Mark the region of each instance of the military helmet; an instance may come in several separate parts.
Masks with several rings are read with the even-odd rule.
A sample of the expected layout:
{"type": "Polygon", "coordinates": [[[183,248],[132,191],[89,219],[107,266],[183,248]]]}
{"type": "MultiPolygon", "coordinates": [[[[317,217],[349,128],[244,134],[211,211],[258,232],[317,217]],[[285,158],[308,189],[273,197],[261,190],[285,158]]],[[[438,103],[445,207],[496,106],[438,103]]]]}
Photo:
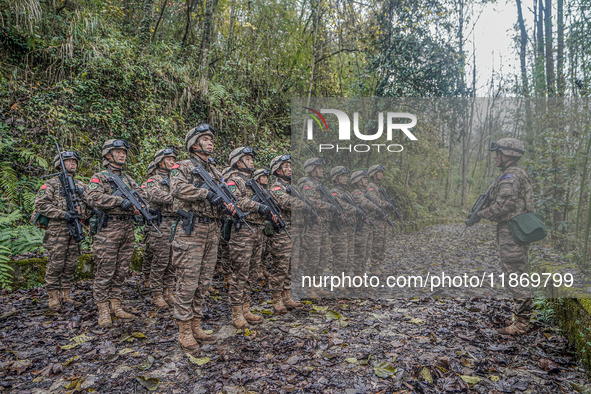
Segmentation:
{"type": "Polygon", "coordinates": [[[166,157],[177,157],[177,153],[175,149],[170,147],[168,148],[162,149],[156,152],[154,156],[153,163],[157,166],[159,162],[160,162],[166,157]]]}
{"type": "Polygon", "coordinates": [[[360,170],[353,172],[351,175],[350,181],[353,185],[354,184],[369,176],[368,172],[364,170],[360,170]]]}
{"type": "Polygon", "coordinates": [[[191,148],[200,137],[204,135],[209,135],[214,139],[215,131],[208,123],[202,123],[197,126],[188,132],[185,137],[185,144],[187,151],[191,152],[191,148]]]}
{"type": "Polygon", "coordinates": [[[111,150],[116,149],[123,149],[127,152],[128,151],[130,147],[129,143],[125,140],[121,139],[110,139],[112,140],[108,140],[103,144],[102,151],[102,157],[104,158],[111,150]]]}
{"type": "MultiPolygon", "coordinates": [[[[76,152],[72,151],[64,151],[66,152],[61,152],[61,155],[63,160],[72,159],[76,160],[78,165],[80,164],[81,158],[76,152]]],[[[54,158],[53,163],[55,169],[59,169],[61,166],[59,155],[56,154],[54,158]]]]}
{"type": "Polygon", "coordinates": [[[368,172],[367,170],[369,176],[371,177],[376,173],[380,171],[385,171],[385,167],[382,165],[374,165],[370,167],[369,166],[368,172]]]}
{"type": "Polygon", "coordinates": [[[147,175],[148,177],[152,175],[153,175],[154,172],[156,168],[156,165],[153,161],[149,163],[147,170],[147,175]]]}
{"type": "Polygon", "coordinates": [[[287,154],[286,154],[275,157],[271,162],[270,169],[270,173],[274,175],[276,174],[276,171],[280,169],[283,163],[287,162],[291,163],[291,155],[287,154]]]}
{"type": "Polygon", "coordinates": [[[260,170],[256,170],[253,174],[252,179],[256,180],[262,176],[264,175],[269,176],[270,174],[270,173],[268,169],[258,169],[260,170]]]}
{"type": "Polygon", "coordinates": [[[525,148],[523,142],[517,139],[513,138],[502,138],[496,142],[492,142],[490,146],[489,151],[495,151],[500,150],[504,155],[514,157],[521,158],[525,152],[525,148]]]}
{"type": "Polygon", "coordinates": [[[335,182],[336,178],[340,175],[345,174],[349,174],[350,172],[349,168],[344,166],[336,166],[331,170],[330,177],[332,178],[330,178],[332,182],[335,182]]]}
{"type": "Polygon", "coordinates": [[[256,155],[256,153],[252,147],[248,146],[244,147],[240,147],[235,149],[230,153],[228,162],[229,162],[230,167],[236,168],[237,164],[243,157],[248,155],[253,157],[253,159],[256,155]]]}
{"type": "Polygon", "coordinates": [[[309,158],[304,164],[304,171],[305,173],[309,173],[313,171],[318,166],[323,166],[327,163],[321,158],[309,158]]]}

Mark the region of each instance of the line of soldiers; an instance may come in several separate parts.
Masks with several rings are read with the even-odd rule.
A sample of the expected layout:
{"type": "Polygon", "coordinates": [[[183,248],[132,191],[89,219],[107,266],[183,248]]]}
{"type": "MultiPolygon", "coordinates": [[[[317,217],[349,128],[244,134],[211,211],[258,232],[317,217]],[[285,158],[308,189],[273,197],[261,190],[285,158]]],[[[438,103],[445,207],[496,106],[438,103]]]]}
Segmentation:
{"type": "MultiPolygon", "coordinates": [[[[98,309],[98,325],[110,328],[113,315],[126,321],[136,317],[122,308],[122,286],[129,269],[134,248],[134,226],[141,209],[122,196],[113,180],[117,176],[127,189],[138,191],[144,198],[156,227],[145,225],[145,282],[152,292],[154,304],[161,308],[171,308],[179,326],[179,344],[192,353],[199,348],[198,343],[214,343],[216,338],[201,329],[202,303],[210,287],[220,248],[220,261],[229,290],[233,324],[239,329],[264,322],[263,316],[250,312],[250,294],[260,272],[265,270],[261,254],[266,247],[272,258],[268,276],[275,314],[283,314],[302,305],[291,298],[292,243],[298,248],[301,241],[315,246],[306,257],[309,264],[322,271],[326,260],[321,249],[328,244],[322,219],[338,211],[333,203],[327,203],[310,188],[323,177],[323,159],[309,159],[304,166],[308,177],[302,179],[301,191],[291,187],[291,156],[287,154],[275,157],[270,164],[270,170],[254,171],[255,151],[250,147],[236,148],[229,156],[229,166],[220,174],[213,159],[215,131],[207,124],[201,124],[186,133],[185,143],[189,159],[176,163],[177,152],[172,148],[158,150],[148,168],[147,179],[141,186],[124,171],[130,144],[120,138],[104,142],[102,153],[104,170],[93,174],[87,186],[75,181],[82,208],[78,211],[68,210],[58,176],[49,180],[39,189],[35,203],[36,213],[49,219],[44,245],[49,254],[46,278],[50,309],[59,310],[62,302],[80,303],[71,298],[70,291],[81,248],[69,232],[68,224],[75,220],[90,219],[95,266],[93,296],[98,309]],[[292,240],[289,234],[293,208],[318,211],[317,226],[308,226],[303,236],[292,240]],[[267,192],[280,210],[273,210],[246,185],[254,178],[264,188],[270,174],[276,179],[267,192]],[[234,200],[224,200],[223,195],[205,187],[203,176],[197,176],[196,168],[204,170],[219,184],[225,184],[234,200]],[[236,219],[238,210],[250,212],[243,222],[236,219]]],[[[372,166],[369,171],[355,171],[350,178],[356,189],[351,196],[346,190],[348,168],[340,166],[332,170],[331,178],[336,185],[330,192],[352,217],[363,209],[379,216],[378,208],[367,201],[366,192],[380,202],[382,208],[395,209],[379,197],[377,184],[368,184],[369,175],[378,183],[383,177],[383,166],[372,166]]],[[[374,239],[371,258],[375,265],[383,259],[385,222],[376,226],[382,232],[374,234],[368,226],[358,227],[360,231],[349,231],[348,227],[332,233],[334,261],[356,269],[364,269],[354,262],[353,254],[369,257],[368,240],[374,239]]],[[[69,176],[74,177],[81,158],[75,151],[62,152],[63,165],[69,176]]],[[[55,156],[54,167],[61,170],[60,157],[55,156]]]]}

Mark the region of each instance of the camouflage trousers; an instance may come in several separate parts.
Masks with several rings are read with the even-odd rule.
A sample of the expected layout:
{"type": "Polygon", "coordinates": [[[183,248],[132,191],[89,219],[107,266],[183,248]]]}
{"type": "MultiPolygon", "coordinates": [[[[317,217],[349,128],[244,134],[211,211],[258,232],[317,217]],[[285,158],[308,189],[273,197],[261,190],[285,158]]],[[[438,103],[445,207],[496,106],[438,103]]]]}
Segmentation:
{"type": "Polygon", "coordinates": [[[382,220],[374,220],[375,225],[377,229],[369,225],[364,224],[372,229],[371,242],[371,248],[369,252],[369,256],[371,261],[372,270],[376,270],[376,268],[383,271],[385,262],[386,238],[387,231],[389,226],[386,221],[382,220]]]}
{"type": "Polygon", "coordinates": [[[122,287],[129,270],[134,249],[134,221],[121,221],[109,220],[107,227],[103,228],[100,233],[93,236],[93,255],[95,263],[95,270],[93,288],[94,299],[96,303],[101,303],[106,302],[110,299],[122,299],[122,287]]]}
{"type": "MultiPolygon", "coordinates": [[[[272,292],[274,292],[291,289],[291,278],[292,242],[284,230],[269,239],[269,251],[272,259],[270,268],[269,287],[272,292]]],[[[287,231],[291,232],[291,227],[287,225],[287,231]]]]}
{"type": "Polygon", "coordinates": [[[254,270],[261,258],[263,238],[265,237],[262,232],[263,226],[250,224],[255,231],[254,235],[248,228],[244,227],[237,231],[233,231],[229,242],[228,243],[230,254],[230,262],[233,274],[233,280],[230,284],[229,293],[229,300],[231,305],[241,305],[246,302],[250,302],[250,293],[251,289],[256,283],[256,278],[254,283],[250,283],[254,278],[251,274],[251,268],[254,270]]]}
{"type": "Polygon", "coordinates": [[[80,253],[80,247],[70,235],[68,227],[65,221],[61,220],[51,220],[43,240],[43,245],[48,251],[48,260],[45,277],[47,291],[54,290],[69,289],[73,283],[74,274],[78,264],[78,260],[80,253]]]}
{"type": "Polygon", "coordinates": [[[331,249],[333,260],[333,275],[340,275],[343,273],[347,274],[350,268],[350,266],[354,258],[354,253],[355,231],[347,226],[342,227],[341,231],[331,236],[331,249]]]}
{"type": "Polygon", "coordinates": [[[228,243],[221,235],[218,246],[217,259],[217,263],[220,267],[222,271],[224,278],[229,277],[231,278],[233,274],[230,263],[230,255],[228,243]]]}
{"type": "Polygon", "coordinates": [[[152,257],[151,268],[149,272],[150,276],[150,288],[152,292],[162,292],[164,288],[173,288],[175,276],[174,267],[172,264],[172,250],[170,240],[171,225],[175,222],[173,217],[164,217],[162,222],[159,227],[162,234],[158,234],[155,230],[149,230],[149,236],[146,248],[151,250],[152,257]]]}
{"type": "Polygon", "coordinates": [[[365,273],[367,268],[367,262],[371,248],[371,243],[372,227],[366,224],[365,223],[363,227],[355,231],[354,252],[354,258],[352,262],[351,268],[356,275],[365,273]]]}
{"type": "Polygon", "coordinates": [[[216,262],[216,257],[220,235],[220,222],[216,220],[208,224],[196,223],[193,232],[188,236],[180,226],[177,227],[172,245],[172,262],[177,274],[177,283],[174,310],[174,316],[177,320],[184,321],[190,320],[194,317],[202,318],[202,305],[205,293],[210,286],[216,262]]]}
{"type": "Polygon", "coordinates": [[[323,227],[319,225],[307,225],[301,239],[301,248],[304,255],[301,255],[304,275],[313,275],[315,276],[322,275],[327,265],[328,247],[328,231],[323,227]]]}
{"type": "MultiPolygon", "coordinates": [[[[512,274],[516,274],[519,278],[523,273],[529,273],[528,255],[529,245],[520,245],[515,243],[510,230],[506,222],[497,223],[497,242],[499,249],[499,253],[501,269],[505,274],[506,279],[512,274]]],[[[513,311],[516,316],[530,318],[533,307],[531,290],[518,287],[510,288],[513,299],[513,311]]]]}
{"type": "Polygon", "coordinates": [[[153,256],[154,254],[152,249],[153,243],[150,239],[153,231],[150,231],[146,225],[145,232],[144,240],[145,248],[143,257],[142,268],[142,272],[145,278],[150,275],[152,264],[153,256]]]}

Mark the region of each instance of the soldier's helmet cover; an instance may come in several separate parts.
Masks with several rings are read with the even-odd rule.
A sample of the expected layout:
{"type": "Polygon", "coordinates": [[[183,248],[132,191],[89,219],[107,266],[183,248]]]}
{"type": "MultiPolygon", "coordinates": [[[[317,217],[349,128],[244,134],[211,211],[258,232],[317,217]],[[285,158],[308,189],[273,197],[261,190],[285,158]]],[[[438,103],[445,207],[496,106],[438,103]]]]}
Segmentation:
{"type": "Polygon", "coordinates": [[[489,151],[495,151],[500,150],[504,155],[514,157],[521,158],[525,152],[525,148],[523,142],[517,139],[513,138],[503,138],[495,142],[492,142],[489,151]]]}
{"type": "MultiPolygon", "coordinates": [[[[72,151],[66,151],[61,153],[62,159],[63,160],[72,159],[76,160],[76,161],[79,166],[81,159],[81,157],[76,152],[72,151]]],[[[60,159],[58,154],[56,154],[54,158],[53,163],[55,169],[60,169],[61,167],[60,159]]]]}

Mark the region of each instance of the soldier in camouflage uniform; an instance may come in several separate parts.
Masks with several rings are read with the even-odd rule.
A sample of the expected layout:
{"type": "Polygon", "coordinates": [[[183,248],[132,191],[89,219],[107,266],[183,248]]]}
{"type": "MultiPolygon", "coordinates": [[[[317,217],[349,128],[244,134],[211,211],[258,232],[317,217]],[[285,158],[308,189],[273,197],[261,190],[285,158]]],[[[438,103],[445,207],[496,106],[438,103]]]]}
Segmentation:
{"type": "MultiPolygon", "coordinates": [[[[246,186],[246,182],[251,178],[253,172],[255,151],[250,147],[239,147],[230,152],[229,163],[232,169],[228,174],[227,184],[230,191],[236,196],[239,208],[244,212],[252,212],[246,219],[255,232],[254,235],[249,229],[244,227],[237,231],[233,231],[228,243],[230,252],[230,261],[233,273],[233,280],[230,284],[229,299],[232,306],[232,320],[235,327],[240,328],[247,327],[248,324],[259,324],[263,322],[263,316],[252,314],[250,310],[250,295],[251,287],[257,283],[250,284],[250,270],[255,268],[261,257],[263,237],[264,223],[267,218],[271,219],[272,214],[269,207],[259,202],[252,200],[253,192],[246,186]]],[[[256,277],[252,278],[256,281],[256,277]]]]}
{"type": "MultiPolygon", "coordinates": [[[[150,277],[151,265],[153,257],[153,253],[151,249],[150,245],[152,245],[149,240],[151,232],[149,231],[145,231],[144,238],[145,249],[144,252],[142,266],[142,270],[144,277],[144,286],[149,289],[150,285],[150,277]]],[[[147,180],[153,175],[155,168],[154,162],[150,162],[147,171],[147,180]]],[[[142,192],[145,197],[145,190],[148,182],[144,182],[141,186],[142,192]]]]}
{"type": "MultiPolygon", "coordinates": [[[[264,237],[263,242],[261,246],[260,261],[256,265],[255,270],[251,270],[250,274],[252,278],[248,278],[250,283],[257,283],[257,280],[264,280],[264,278],[268,279],[269,275],[266,269],[266,265],[267,257],[269,253],[269,246],[271,237],[264,237]]],[[[264,192],[268,194],[269,169],[259,169],[253,173],[252,179],[256,181],[264,192]]],[[[258,256],[258,251],[255,251],[254,254],[258,256]]]]}
{"type": "MultiPolygon", "coordinates": [[[[229,289],[233,274],[230,264],[230,254],[229,250],[228,241],[220,233],[220,238],[218,246],[217,259],[217,266],[218,272],[221,272],[223,276],[223,283],[224,287],[229,289]]],[[[228,174],[232,169],[231,167],[226,167],[222,172],[222,176],[224,180],[226,179],[228,174]]]]}
{"type": "Polygon", "coordinates": [[[153,253],[150,275],[150,288],[152,292],[154,304],[161,308],[173,307],[174,303],[173,293],[174,279],[174,270],[172,264],[172,253],[170,239],[171,227],[177,217],[173,207],[173,198],[170,192],[170,172],[175,164],[177,153],[172,147],[157,151],[154,157],[155,170],[153,175],[147,180],[145,192],[147,201],[151,207],[151,214],[161,218],[161,222],[158,227],[162,234],[157,233],[151,226],[146,226],[146,233],[150,235],[148,237],[147,248],[153,253]]]}
{"type": "Polygon", "coordinates": [[[93,237],[93,253],[96,267],[93,288],[94,299],[99,311],[98,324],[102,327],[110,327],[112,323],[109,307],[110,300],[112,312],[120,319],[132,319],[136,316],[123,310],[121,306],[122,288],[126,275],[129,269],[134,249],[134,215],[140,214],[130,201],[120,196],[111,195],[116,191],[115,186],[110,183],[108,179],[112,174],[117,174],[130,189],[140,190],[138,184],[127,174],[123,170],[126,161],[129,144],[123,139],[105,141],[102,150],[103,164],[107,170],[93,174],[85,192],[88,205],[92,208],[105,211],[106,215],[102,230],[93,237]]]}
{"type": "Polygon", "coordinates": [[[222,181],[222,175],[208,159],[212,154],[214,147],[214,130],[210,125],[203,123],[187,132],[184,144],[191,155],[188,159],[174,165],[170,174],[171,188],[175,206],[184,211],[191,212],[195,215],[194,225],[189,234],[181,226],[182,222],[178,223],[172,243],[172,261],[177,273],[177,287],[174,306],[174,316],[179,326],[179,343],[184,350],[194,353],[200,349],[197,341],[203,343],[212,343],[216,341],[215,337],[204,332],[201,326],[203,300],[211,282],[215,266],[222,218],[226,216],[224,212],[231,214],[235,213],[234,205],[225,205],[221,197],[205,188],[200,187],[201,179],[191,171],[198,166],[203,167],[217,183],[222,181]]]}
{"type": "MultiPolygon", "coordinates": [[[[371,259],[372,274],[379,275],[383,273],[382,268],[385,260],[386,236],[388,228],[388,224],[384,218],[379,218],[382,220],[376,220],[375,224],[377,228],[373,228],[371,238],[369,253],[370,261],[371,259]]],[[[385,168],[381,165],[373,165],[368,170],[368,174],[371,179],[367,187],[367,194],[386,212],[395,212],[395,207],[388,202],[380,192],[381,184],[383,177],[385,168]]]]}
{"type": "MultiPolygon", "coordinates": [[[[331,237],[331,249],[333,257],[333,274],[339,276],[343,273],[348,274],[349,265],[354,255],[355,231],[348,226],[342,225],[340,231],[334,231],[331,237]]],[[[356,207],[346,201],[354,201],[352,197],[347,190],[349,167],[337,166],[331,170],[331,180],[335,186],[331,191],[332,196],[342,206],[345,213],[351,221],[351,225],[355,228],[363,226],[363,222],[359,218],[359,214],[356,207]]]]}
{"type": "MultiPolygon", "coordinates": [[[[356,229],[354,248],[355,262],[351,268],[353,269],[355,275],[362,275],[365,273],[367,261],[369,257],[370,247],[369,245],[372,233],[372,227],[368,225],[365,225],[356,229]]],[[[364,209],[369,214],[379,219],[378,209],[370,200],[365,197],[365,192],[367,191],[368,181],[368,172],[363,170],[352,172],[350,181],[354,188],[352,193],[354,201],[364,209]]]]}
{"type": "MultiPolygon", "coordinates": [[[[60,293],[61,291],[61,301],[73,303],[76,307],[82,305],[70,297],[71,288],[80,253],[80,246],[69,233],[68,222],[86,215],[84,193],[84,185],[79,181],[74,179],[77,188],[76,193],[80,195],[82,212],[72,211],[67,210],[66,200],[64,196],[59,178],[57,176],[47,181],[39,190],[35,199],[35,209],[37,213],[50,219],[43,241],[43,246],[48,252],[48,260],[45,277],[47,291],[49,298],[49,309],[56,310],[61,310],[60,293]]],[[[62,152],[62,157],[66,171],[70,175],[74,177],[81,158],[75,151],[62,152]]],[[[61,171],[61,163],[57,154],[53,163],[55,169],[61,171]]]]}
{"type": "MultiPolygon", "coordinates": [[[[301,191],[320,216],[328,221],[339,213],[337,208],[331,204],[322,200],[322,194],[317,190],[317,186],[322,183],[320,181],[324,176],[324,170],[325,160],[318,158],[310,158],[304,164],[304,171],[308,175],[302,182],[300,187],[301,191]]],[[[322,275],[326,266],[326,258],[328,255],[328,231],[322,226],[306,226],[302,239],[302,243],[305,255],[307,265],[306,274],[312,276],[318,276],[322,275]]],[[[320,294],[325,293],[321,290],[312,288],[307,290],[307,297],[313,299],[318,299],[320,294]]]]}
{"type": "MultiPolygon", "coordinates": [[[[529,245],[520,245],[515,243],[507,222],[511,219],[521,214],[534,212],[532,187],[528,174],[516,164],[525,152],[524,143],[514,138],[504,138],[492,143],[489,150],[495,152],[495,164],[502,171],[493,184],[490,194],[490,206],[478,212],[478,217],[488,219],[497,223],[497,239],[501,268],[506,274],[516,273],[519,277],[524,273],[529,273],[528,260],[529,245]]],[[[518,335],[526,333],[530,327],[530,318],[532,310],[531,294],[529,290],[517,287],[514,291],[514,319],[512,324],[497,331],[503,335],[518,335]]]]}
{"type": "MultiPolygon", "coordinates": [[[[303,305],[292,300],[291,295],[292,241],[284,230],[269,239],[269,251],[271,255],[271,263],[269,275],[269,287],[273,295],[273,305],[275,313],[282,314],[287,312],[286,308],[291,309],[300,307],[303,305]]],[[[277,177],[271,188],[270,194],[281,210],[282,218],[286,224],[286,231],[291,233],[292,208],[296,207],[304,209],[306,205],[303,201],[297,199],[290,196],[291,190],[291,156],[288,154],[284,154],[273,159],[270,166],[272,174],[277,177]]],[[[291,234],[294,238],[294,242],[299,242],[300,238],[297,234],[291,234]]]]}

